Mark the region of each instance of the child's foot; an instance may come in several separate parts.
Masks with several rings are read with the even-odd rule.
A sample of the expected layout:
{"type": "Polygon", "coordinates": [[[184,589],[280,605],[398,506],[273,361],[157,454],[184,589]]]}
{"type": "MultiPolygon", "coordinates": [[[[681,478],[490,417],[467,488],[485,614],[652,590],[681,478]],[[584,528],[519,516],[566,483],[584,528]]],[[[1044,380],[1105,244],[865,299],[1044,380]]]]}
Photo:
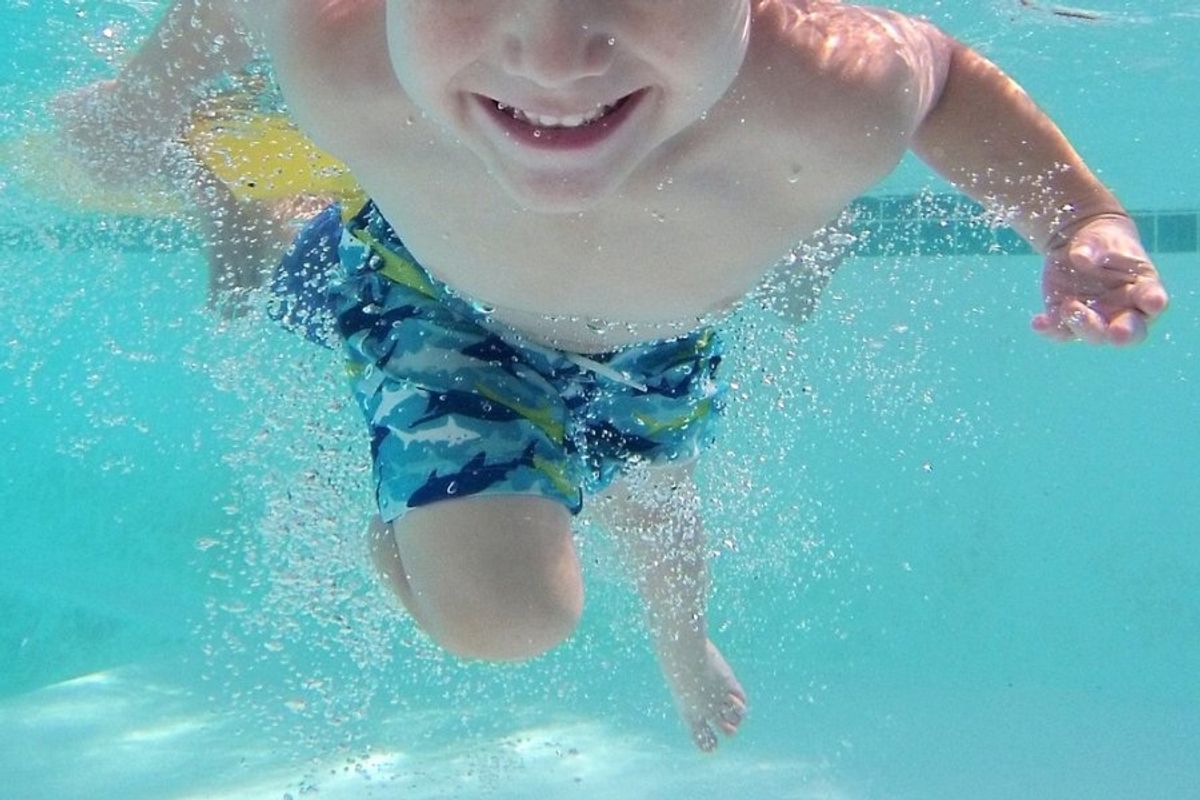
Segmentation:
{"type": "Polygon", "coordinates": [[[727,736],[734,735],[743,719],[747,706],[746,695],[729,665],[711,641],[706,641],[705,651],[699,659],[686,659],[667,652],[660,653],[662,668],[682,719],[689,729],[696,745],[705,752],[711,752],[717,747],[718,741],[714,728],[727,736]]]}

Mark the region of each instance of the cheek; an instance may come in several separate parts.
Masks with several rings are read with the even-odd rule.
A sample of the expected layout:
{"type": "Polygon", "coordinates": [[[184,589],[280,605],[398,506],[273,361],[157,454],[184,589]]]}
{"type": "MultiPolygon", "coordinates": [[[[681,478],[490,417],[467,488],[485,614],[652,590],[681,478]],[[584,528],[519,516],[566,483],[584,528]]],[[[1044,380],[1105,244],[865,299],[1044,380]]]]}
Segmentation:
{"type": "Polygon", "coordinates": [[[445,81],[478,59],[486,40],[489,23],[483,14],[452,13],[451,9],[470,5],[464,0],[436,0],[446,6],[415,0],[406,4],[406,10],[389,16],[391,58],[407,76],[423,84],[445,81]]]}
{"type": "Polygon", "coordinates": [[[660,31],[653,42],[657,57],[666,62],[674,62],[678,67],[700,69],[738,57],[743,51],[743,41],[750,9],[744,0],[659,0],[657,3],[646,2],[641,5],[643,19],[639,25],[639,30],[660,31]]]}

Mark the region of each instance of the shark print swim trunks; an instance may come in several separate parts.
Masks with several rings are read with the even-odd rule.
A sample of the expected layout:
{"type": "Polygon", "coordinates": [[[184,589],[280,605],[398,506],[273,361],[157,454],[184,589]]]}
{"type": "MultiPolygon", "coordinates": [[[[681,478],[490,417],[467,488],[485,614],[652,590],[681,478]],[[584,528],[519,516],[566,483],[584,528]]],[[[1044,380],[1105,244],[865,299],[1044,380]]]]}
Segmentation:
{"type": "Polygon", "coordinates": [[[578,514],[585,494],[600,490],[633,465],[692,459],[711,441],[725,391],[715,374],[721,359],[719,339],[711,328],[701,328],[680,337],[584,355],[533,344],[428,274],[409,252],[372,202],[356,213],[344,214],[339,206],[330,206],[303,229],[274,275],[272,315],[284,325],[321,344],[344,347],[353,394],[369,426],[377,503],[385,523],[401,517],[408,509],[450,499],[485,494],[527,494],[550,498],[578,514]]]}

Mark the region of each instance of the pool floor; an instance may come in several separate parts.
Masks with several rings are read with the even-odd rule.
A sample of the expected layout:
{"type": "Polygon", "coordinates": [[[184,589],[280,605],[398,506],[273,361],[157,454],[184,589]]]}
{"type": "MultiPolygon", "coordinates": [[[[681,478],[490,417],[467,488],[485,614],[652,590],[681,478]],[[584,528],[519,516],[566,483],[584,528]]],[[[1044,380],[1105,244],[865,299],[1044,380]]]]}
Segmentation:
{"type": "Polygon", "coordinates": [[[843,690],[810,704],[779,703],[756,711],[742,736],[711,757],[688,750],[681,731],[674,741],[660,730],[639,730],[621,719],[569,714],[562,709],[531,707],[496,710],[510,719],[488,734],[449,739],[428,734],[453,720],[463,709],[392,714],[379,719],[373,740],[304,756],[258,732],[235,710],[216,711],[166,663],[127,667],[50,686],[0,703],[0,774],[5,775],[5,796],[25,800],[47,798],[151,800],[276,800],[283,798],[489,798],[513,800],[541,797],[629,800],[678,797],[714,800],[737,797],[797,800],[1011,800],[1015,798],[1138,800],[1157,797],[1184,800],[1200,797],[1200,705],[1157,698],[1014,690],[995,692],[929,688],[905,693],[843,690]]]}

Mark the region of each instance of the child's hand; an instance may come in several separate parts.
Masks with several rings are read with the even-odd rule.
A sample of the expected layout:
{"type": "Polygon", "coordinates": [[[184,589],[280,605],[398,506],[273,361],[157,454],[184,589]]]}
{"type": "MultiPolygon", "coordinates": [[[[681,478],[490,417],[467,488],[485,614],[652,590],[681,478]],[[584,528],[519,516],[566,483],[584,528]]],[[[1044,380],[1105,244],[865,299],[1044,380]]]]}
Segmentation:
{"type": "Polygon", "coordinates": [[[1146,335],[1147,325],[1167,307],[1168,296],[1140,241],[1132,221],[1118,213],[1091,218],[1073,231],[1065,241],[1047,252],[1043,276],[1043,291],[1047,311],[1032,318],[1032,326],[1036,331],[1050,338],[1063,341],[1077,338],[1095,344],[1107,343],[1123,345],[1141,341],[1146,335]]]}

